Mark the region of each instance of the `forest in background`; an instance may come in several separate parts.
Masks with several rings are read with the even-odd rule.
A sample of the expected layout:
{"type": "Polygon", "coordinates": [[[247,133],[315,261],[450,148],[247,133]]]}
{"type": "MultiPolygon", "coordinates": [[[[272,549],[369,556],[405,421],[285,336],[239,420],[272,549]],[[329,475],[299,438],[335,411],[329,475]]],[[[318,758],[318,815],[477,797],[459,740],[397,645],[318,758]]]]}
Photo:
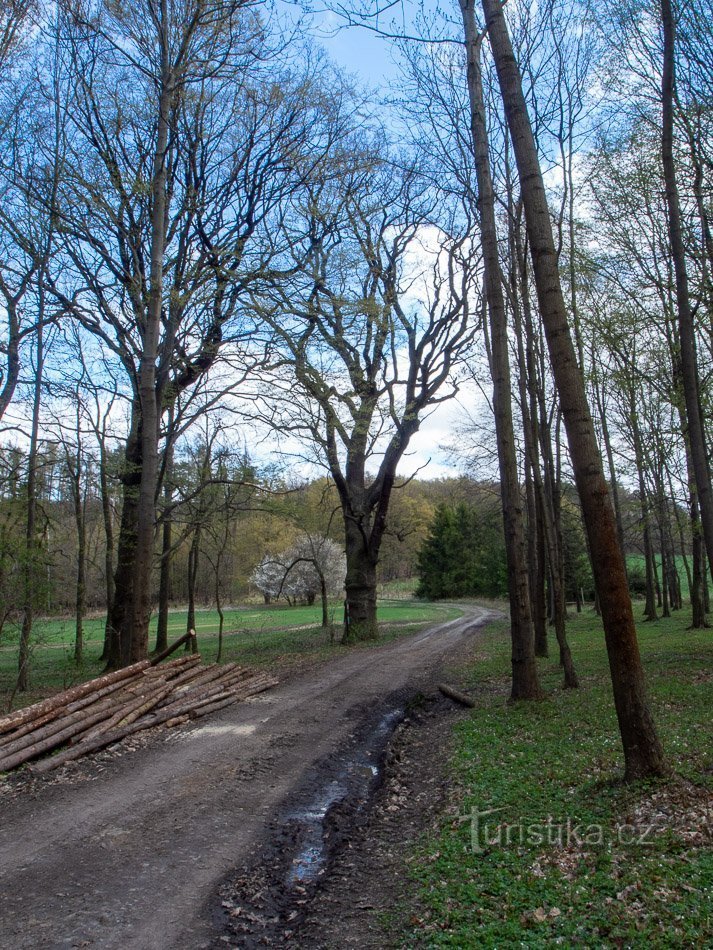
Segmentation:
{"type": "MultiPolygon", "coordinates": [[[[172,493],[177,503],[172,517],[179,537],[170,558],[168,601],[171,608],[184,607],[191,599],[199,607],[215,607],[217,588],[220,602],[227,607],[264,597],[254,575],[263,560],[280,558],[304,537],[335,542],[336,550],[343,549],[338,493],[327,478],[292,487],[282,479],[259,474],[243,455],[231,461],[224,452],[217,455],[212,483],[205,484],[204,446],[196,445],[191,453],[175,463],[172,493]]],[[[465,596],[507,597],[507,577],[499,483],[463,477],[412,480],[395,491],[378,567],[379,584],[413,589],[418,576],[443,573],[450,566],[462,570],[461,588],[442,579],[437,587],[422,584],[417,595],[430,599],[465,596]],[[428,562],[428,539],[446,549],[438,568],[428,562]],[[461,546],[469,540],[478,554],[470,568],[463,563],[461,546]],[[452,528],[460,513],[461,524],[452,528]]],[[[121,497],[117,456],[107,456],[103,498],[98,459],[87,455],[80,491],[84,568],[78,572],[80,552],[73,460],[54,451],[41,458],[38,498],[43,543],[37,572],[46,578],[37,595],[37,612],[44,617],[61,616],[76,621],[78,573],[83,574],[85,615],[97,616],[107,609],[108,567],[114,554],[107,546],[107,511],[110,541],[118,534],[121,497]]],[[[26,515],[23,453],[16,448],[3,456],[0,488],[0,642],[16,642],[22,617],[22,580],[24,565],[22,529],[26,515]]],[[[657,556],[654,562],[654,600],[662,608],[664,595],[672,609],[681,608],[692,578],[691,539],[685,510],[671,508],[665,521],[650,528],[650,543],[657,556]],[[665,585],[660,551],[670,551],[669,579],[665,585]]],[[[563,485],[562,530],[567,600],[573,604],[594,602],[594,586],[576,492],[571,483],[563,485]]],[[[639,496],[624,492],[621,501],[630,588],[636,598],[646,598],[644,527],[639,496]]],[[[157,564],[153,581],[154,603],[158,596],[160,568],[157,564]]],[[[290,599],[288,587],[275,601],[290,599]]]]}

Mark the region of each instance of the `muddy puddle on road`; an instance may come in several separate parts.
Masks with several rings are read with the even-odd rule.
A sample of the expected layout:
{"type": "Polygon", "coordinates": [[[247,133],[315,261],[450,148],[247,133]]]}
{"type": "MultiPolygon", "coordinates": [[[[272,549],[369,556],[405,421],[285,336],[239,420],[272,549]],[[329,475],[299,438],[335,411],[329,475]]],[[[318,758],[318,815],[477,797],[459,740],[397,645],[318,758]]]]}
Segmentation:
{"type": "Polygon", "coordinates": [[[221,884],[218,900],[212,911],[214,934],[213,946],[251,948],[293,943],[293,935],[323,877],[328,874],[330,862],[339,849],[349,846],[350,837],[367,818],[376,793],[381,783],[389,741],[415,697],[413,693],[400,692],[389,697],[379,710],[353,717],[358,727],[338,751],[317,764],[301,788],[285,802],[273,819],[261,850],[252,863],[237,869],[221,884]]]}
{"type": "Polygon", "coordinates": [[[325,871],[330,853],[328,819],[334,806],[351,804],[355,819],[367,808],[380,782],[386,748],[393,732],[406,713],[404,705],[400,705],[383,714],[375,727],[369,731],[366,744],[346,755],[339,778],[333,779],[318,792],[306,808],[302,808],[287,816],[287,820],[298,825],[301,830],[302,843],[293,859],[285,881],[287,888],[312,883],[325,871]]]}

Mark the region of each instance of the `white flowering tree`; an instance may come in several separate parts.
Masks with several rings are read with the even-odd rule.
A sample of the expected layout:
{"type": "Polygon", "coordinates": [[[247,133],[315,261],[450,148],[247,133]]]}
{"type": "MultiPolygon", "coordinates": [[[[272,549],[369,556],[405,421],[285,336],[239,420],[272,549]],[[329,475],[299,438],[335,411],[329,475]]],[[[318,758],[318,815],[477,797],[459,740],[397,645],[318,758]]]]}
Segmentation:
{"type": "Polygon", "coordinates": [[[330,538],[303,535],[288,549],[277,556],[266,554],[252,575],[252,582],[263,594],[267,604],[283,595],[290,602],[302,601],[312,605],[320,595],[322,606],[322,626],[329,626],[328,597],[337,595],[343,590],[346,573],[346,559],[342,548],[330,538]]]}

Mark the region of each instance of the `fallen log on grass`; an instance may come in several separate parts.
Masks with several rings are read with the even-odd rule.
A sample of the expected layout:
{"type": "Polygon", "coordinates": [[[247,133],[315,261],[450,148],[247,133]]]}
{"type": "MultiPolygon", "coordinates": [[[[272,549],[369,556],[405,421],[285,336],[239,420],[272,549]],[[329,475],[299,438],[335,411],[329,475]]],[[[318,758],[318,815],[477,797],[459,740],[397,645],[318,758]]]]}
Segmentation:
{"type": "Polygon", "coordinates": [[[475,701],[462,692],[446,684],[439,684],[438,688],[441,693],[452,700],[466,707],[471,708],[475,708],[475,701]]]}

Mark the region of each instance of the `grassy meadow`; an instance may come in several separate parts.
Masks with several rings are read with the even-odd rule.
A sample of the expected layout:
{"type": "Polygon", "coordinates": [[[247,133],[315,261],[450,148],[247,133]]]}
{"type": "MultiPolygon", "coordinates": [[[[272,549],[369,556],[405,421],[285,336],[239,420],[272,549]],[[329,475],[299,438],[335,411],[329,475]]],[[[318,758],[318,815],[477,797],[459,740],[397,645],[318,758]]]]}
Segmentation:
{"type": "MultiPolygon", "coordinates": [[[[690,593],[688,579],[684,557],[678,553],[675,558],[677,572],[680,579],[681,589],[682,596],[684,600],[684,604],[690,600],[690,593]]],[[[629,570],[634,570],[641,575],[642,578],[645,577],[645,559],[643,554],[628,554],[626,557],[627,566],[629,570]]],[[[661,558],[658,553],[655,558],[659,580],[660,584],[662,580],[662,571],[661,558]]],[[[709,577],[709,589],[713,594],[713,588],[709,577]]],[[[691,567],[691,559],[689,556],[688,560],[689,570],[691,567]]]]}
{"type": "Polygon", "coordinates": [[[713,939],[713,630],[688,631],[688,611],[669,619],[639,626],[639,637],[656,721],[675,775],[669,782],[621,783],[623,765],[600,620],[590,612],[570,617],[569,634],[582,686],[578,691],[563,691],[554,645],[551,659],[539,661],[546,698],[539,702],[507,705],[510,648],[506,623],[491,624],[482,633],[480,656],[467,675],[466,686],[476,698],[476,708],[458,727],[450,766],[454,790],[450,814],[444,816],[440,832],[420,844],[411,864],[418,910],[409,909],[411,923],[403,938],[403,946],[468,948],[623,947],[712,947],[713,939]]]}
{"type": "MultiPolygon", "coordinates": [[[[342,616],[342,601],[333,603],[330,611],[332,628],[321,628],[321,606],[252,605],[225,609],[223,662],[237,662],[259,668],[279,668],[284,670],[349,649],[339,645],[342,616]]],[[[49,693],[101,674],[103,665],[99,660],[103,644],[104,616],[85,620],[84,626],[84,662],[78,667],[74,661],[75,622],[70,618],[39,618],[34,625],[32,649],[31,688],[27,694],[14,697],[13,708],[32,702],[49,693]]],[[[384,599],[379,602],[379,619],[382,640],[410,633],[429,624],[449,620],[461,614],[456,606],[441,604],[429,604],[401,599],[384,599]]],[[[6,625],[0,643],[0,709],[6,709],[15,685],[19,629],[6,625]]],[[[214,661],[218,648],[218,613],[207,609],[196,612],[196,628],[199,650],[206,662],[214,661]]],[[[186,633],[187,614],[185,610],[174,610],[169,614],[169,643],[186,633]]],[[[150,643],[154,642],[156,621],[154,616],[150,629],[150,643]]]]}

